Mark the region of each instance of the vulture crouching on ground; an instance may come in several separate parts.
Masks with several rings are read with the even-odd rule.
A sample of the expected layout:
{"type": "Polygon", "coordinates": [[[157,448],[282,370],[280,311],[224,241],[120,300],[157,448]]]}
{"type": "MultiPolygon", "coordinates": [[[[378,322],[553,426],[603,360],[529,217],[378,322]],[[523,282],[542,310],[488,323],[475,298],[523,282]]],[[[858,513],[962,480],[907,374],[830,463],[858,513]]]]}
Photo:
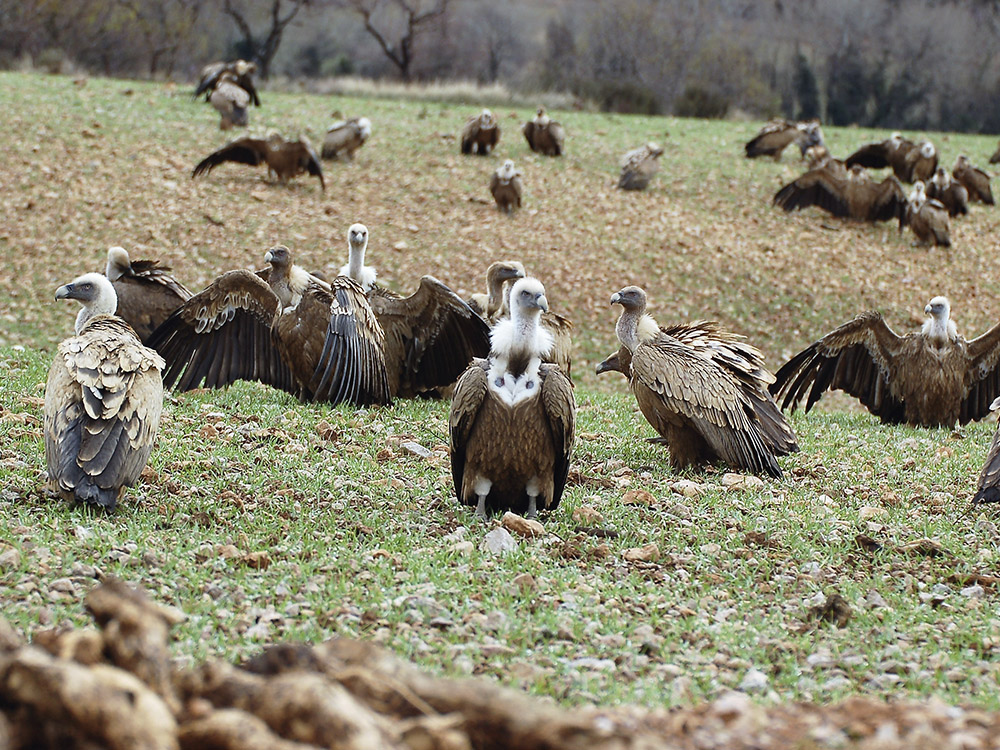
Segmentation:
{"type": "Polygon", "coordinates": [[[149,341],[165,358],[164,385],[182,390],[224,387],[238,380],[255,380],[291,393],[304,401],[346,402],[358,406],[388,404],[390,397],[383,354],[383,334],[362,289],[354,280],[339,276],[328,284],[293,264],[289,248],[278,245],[264,255],[270,267],[256,274],[243,270],[228,271],[178,309],[154,333],[149,341]]]}
{"type": "Polygon", "coordinates": [[[349,261],[340,271],[341,275],[355,280],[365,292],[374,315],[384,332],[384,357],[391,397],[412,397],[420,395],[434,395],[455,382],[473,358],[485,356],[489,350],[489,326],[458,295],[437,279],[428,275],[423,276],[416,291],[406,298],[377,285],[375,268],[363,265],[369,236],[366,226],[357,222],[348,229],[349,261]]]}
{"type": "Polygon", "coordinates": [[[131,325],[142,341],[146,342],[153,331],[172,313],[192,296],[192,292],[170,274],[171,268],[153,260],[139,260],[132,262],[127,251],[121,247],[111,247],[108,251],[105,275],[113,284],[117,297],[117,315],[131,325]]]}
{"type": "Polygon", "coordinates": [[[260,100],[254,85],[252,75],[258,70],[255,63],[242,60],[237,60],[232,62],[220,62],[212,63],[203,67],[198,84],[193,95],[196,99],[201,93],[206,93],[206,101],[210,101],[212,92],[216,87],[224,74],[228,74],[230,81],[245,91],[255,107],[260,105],[260,100]]]}
{"type": "Polygon", "coordinates": [[[970,200],[981,202],[987,205],[995,205],[991,187],[991,178],[986,172],[972,165],[965,155],[960,155],[957,159],[952,171],[952,176],[967,189],[970,200]]]}
{"type": "Polygon", "coordinates": [[[303,138],[295,141],[288,141],[279,135],[273,134],[266,139],[259,139],[246,137],[235,140],[211,154],[197,164],[192,173],[192,178],[209,173],[217,166],[225,162],[232,162],[254,166],[264,163],[268,166],[269,177],[273,173],[283,185],[290,179],[304,173],[317,177],[320,182],[321,190],[325,190],[325,183],[319,159],[307,139],[303,138]]]}
{"type": "Polygon", "coordinates": [[[663,149],[652,141],[643,146],[625,154],[621,162],[621,172],[618,184],[619,188],[625,190],[644,190],[660,168],[659,158],[663,153],[663,149]]]}
{"type": "Polygon", "coordinates": [[[760,351],[743,342],[743,337],[724,331],[711,321],[660,327],[646,312],[646,294],[641,288],[630,285],[611,297],[611,304],[621,304],[623,309],[615,330],[622,345],[618,353],[601,364],[605,371],[616,369],[626,374],[642,413],[668,446],[672,466],[678,469],[720,459],[735,469],[778,477],[783,475],[775,457],[799,450],[794,433],[766,389],[773,379],[764,367],[760,351]]]}
{"type": "Polygon", "coordinates": [[[337,159],[345,161],[352,161],[355,152],[362,147],[371,134],[371,121],[365,117],[356,117],[334,123],[327,132],[324,138],[321,153],[322,159],[337,159]]]}
{"type": "Polygon", "coordinates": [[[936,200],[942,203],[947,210],[949,216],[964,215],[968,213],[968,206],[969,194],[967,190],[957,179],[953,179],[946,169],[939,166],[931,180],[926,184],[926,194],[927,198],[936,200]]]}
{"type": "Polygon", "coordinates": [[[500,129],[495,117],[489,109],[484,109],[480,114],[470,117],[465,124],[461,133],[460,146],[462,154],[477,154],[483,156],[488,155],[500,140],[500,129]]]}
{"type": "Polygon", "coordinates": [[[855,166],[848,170],[835,160],[830,160],[818,168],[810,170],[780,189],[773,198],[773,203],[787,212],[811,206],[821,208],[834,216],[872,222],[900,219],[906,209],[907,199],[900,182],[893,176],[888,177],[880,183],[874,183],[862,166],[855,166]]]}
{"type": "Polygon", "coordinates": [[[544,107],[539,107],[535,117],[524,124],[522,130],[530,149],[534,152],[549,156],[558,156],[562,155],[565,136],[565,132],[561,124],[550,119],[546,113],[544,107]]]}
{"type": "Polygon", "coordinates": [[[478,518],[507,509],[533,519],[539,509],[554,509],[560,501],[567,478],[575,431],[575,405],[570,381],[557,367],[541,361],[553,341],[540,325],[540,314],[548,307],[541,282],[525,277],[514,284],[511,294],[511,317],[497,324],[492,333],[488,359],[475,359],[458,381],[452,401],[449,422],[452,473],[456,495],[461,503],[475,507],[478,518]]]}
{"type": "Polygon", "coordinates": [[[806,121],[796,122],[777,118],[765,124],[754,138],[745,144],[745,154],[747,158],[755,158],[763,156],[772,156],[776,161],[780,160],[783,150],[793,143],[797,144],[803,158],[810,147],[823,145],[824,141],[819,121],[814,119],[806,121]]]}
{"type": "Polygon", "coordinates": [[[875,311],[865,312],[826,335],[790,359],[776,374],[770,390],[781,402],[782,408],[795,408],[805,395],[807,412],[827,389],[840,389],[855,397],[884,423],[929,427],[951,427],[987,417],[991,402],[1000,392],[1000,323],[970,342],[957,334],[954,322],[949,319],[950,306],[947,299],[939,296],[931,299],[924,310],[930,317],[919,332],[898,336],[885,322],[881,314],[875,311]]]}
{"type": "Polygon", "coordinates": [[[208,99],[212,105],[220,114],[220,130],[228,130],[234,127],[244,127],[248,125],[248,110],[251,96],[241,87],[237,85],[233,75],[227,72],[222,74],[208,99]]]}
{"type": "Polygon", "coordinates": [[[947,208],[940,201],[927,198],[922,181],[917,181],[909,197],[907,207],[904,215],[900,222],[900,230],[904,226],[909,226],[915,235],[918,245],[927,245],[932,243],[939,246],[950,247],[950,228],[947,208]]]}
{"type": "Polygon", "coordinates": [[[508,214],[513,213],[514,209],[521,207],[522,190],[521,173],[516,169],[513,161],[508,159],[492,174],[489,187],[498,209],[508,214]]]}
{"type": "Polygon", "coordinates": [[[932,177],[938,166],[938,155],[935,147],[930,141],[924,140],[916,143],[908,139],[904,139],[899,133],[893,133],[889,138],[880,142],[867,144],[858,149],[844,161],[848,169],[856,165],[873,169],[891,167],[895,176],[903,182],[911,183],[920,180],[926,182],[932,177]]]}
{"type": "Polygon", "coordinates": [[[56,299],[76,299],[84,306],[76,318],[75,335],[61,342],[47,379],[44,403],[45,448],[50,485],[63,497],[113,510],[126,487],[134,484],[145,466],[155,439],[162,408],[161,371],[165,363],[158,353],[142,344],[130,326],[114,314],[118,300],[111,282],[103,275],[91,272],[56,290],[56,299]]]}

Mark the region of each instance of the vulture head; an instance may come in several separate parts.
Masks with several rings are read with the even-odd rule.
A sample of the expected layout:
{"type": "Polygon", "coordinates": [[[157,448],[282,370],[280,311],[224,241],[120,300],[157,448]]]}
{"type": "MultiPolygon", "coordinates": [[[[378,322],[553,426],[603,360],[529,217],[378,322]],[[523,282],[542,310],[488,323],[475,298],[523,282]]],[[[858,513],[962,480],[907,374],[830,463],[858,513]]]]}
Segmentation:
{"type": "Polygon", "coordinates": [[[493,113],[488,108],[484,108],[479,117],[479,127],[482,129],[491,129],[495,127],[495,119],[493,113]]]}
{"type": "Polygon", "coordinates": [[[548,311],[548,304],[543,284],[536,278],[526,277],[516,281],[511,290],[512,316],[524,320],[531,318],[538,319],[542,312],[548,311]]]}
{"type": "Polygon", "coordinates": [[[510,318],[498,322],[491,332],[491,355],[495,358],[498,369],[505,370],[509,367],[523,371],[532,367],[531,360],[537,360],[533,366],[536,370],[542,357],[552,349],[553,335],[540,325],[541,314],[549,309],[544,287],[538,279],[526,277],[515,282],[510,291],[510,318]]]}
{"type": "Polygon", "coordinates": [[[115,281],[126,275],[131,274],[132,270],[129,254],[123,247],[116,246],[108,248],[107,261],[105,275],[110,281],[115,281]]]}
{"type": "Polygon", "coordinates": [[[620,304],[625,310],[641,313],[645,311],[647,296],[644,290],[636,286],[628,286],[613,294],[610,300],[610,304],[620,304]]]}
{"type": "Polygon", "coordinates": [[[497,176],[503,181],[508,182],[516,176],[518,175],[514,162],[511,159],[507,159],[497,171],[497,176]]]}
{"type": "Polygon", "coordinates": [[[492,286],[494,283],[501,284],[508,280],[524,278],[526,275],[524,267],[522,263],[518,261],[496,261],[490,265],[487,271],[487,278],[488,286],[492,286]]]}
{"type": "Polygon", "coordinates": [[[628,377],[629,375],[625,365],[621,362],[621,352],[616,352],[596,365],[595,370],[597,375],[607,372],[619,372],[628,377]]]}
{"type": "Polygon", "coordinates": [[[902,135],[899,131],[895,131],[890,135],[889,142],[889,147],[893,150],[897,148],[901,145],[903,140],[902,135]]]}
{"type": "Polygon", "coordinates": [[[934,157],[936,153],[936,150],[933,144],[929,141],[923,141],[920,146],[920,156],[926,159],[930,159],[934,157]]]}
{"type": "Polygon", "coordinates": [[[544,127],[548,124],[550,120],[548,116],[544,107],[540,106],[536,111],[535,124],[544,127]]]}
{"type": "Polygon", "coordinates": [[[71,282],[58,288],[55,293],[55,299],[74,299],[81,303],[82,307],[76,319],[75,330],[79,334],[86,323],[93,317],[99,315],[114,315],[117,309],[117,295],[112,284],[104,275],[97,273],[88,273],[78,277],[71,282]]]}
{"type": "Polygon", "coordinates": [[[938,166],[931,181],[941,190],[945,190],[951,185],[951,177],[944,167],[938,166]]]}
{"type": "Polygon", "coordinates": [[[240,59],[235,62],[234,67],[236,75],[241,76],[247,74],[252,74],[257,71],[257,67],[256,63],[247,61],[240,59]]]}
{"type": "Polygon", "coordinates": [[[945,296],[936,296],[930,300],[924,309],[925,314],[930,315],[930,319],[925,321],[921,332],[933,339],[945,342],[957,338],[957,331],[954,322],[950,320],[950,302],[945,296]]]}
{"type": "Polygon", "coordinates": [[[919,210],[927,200],[924,182],[918,180],[914,185],[912,190],[908,197],[908,202],[913,210],[919,210]]]}
{"type": "Polygon", "coordinates": [[[970,165],[969,159],[963,154],[957,157],[953,170],[958,170],[966,168],[970,165]]]}
{"type": "Polygon", "coordinates": [[[357,124],[362,140],[366,140],[371,136],[372,124],[368,117],[362,117],[358,119],[357,124]]]}
{"type": "Polygon", "coordinates": [[[368,240],[368,229],[363,223],[355,223],[350,226],[348,231],[349,253],[348,264],[340,268],[340,274],[350,277],[359,283],[367,293],[376,284],[376,273],[374,268],[364,266],[364,261],[368,240]]]}
{"type": "Polygon", "coordinates": [[[870,177],[866,169],[862,166],[858,164],[854,164],[849,171],[848,176],[851,181],[857,183],[866,183],[870,182],[870,177]]]}
{"type": "Polygon", "coordinates": [[[285,268],[291,264],[291,254],[289,248],[283,245],[278,245],[271,248],[265,253],[264,260],[272,265],[273,268],[285,268]]]}
{"type": "Polygon", "coordinates": [[[645,313],[647,302],[647,296],[644,290],[636,286],[628,286],[611,296],[610,305],[619,304],[624,309],[616,324],[616,333],[620,342],[626,346],[633,353],[640,343],[656,336],[659,330],[655,321],[645,313]]]}

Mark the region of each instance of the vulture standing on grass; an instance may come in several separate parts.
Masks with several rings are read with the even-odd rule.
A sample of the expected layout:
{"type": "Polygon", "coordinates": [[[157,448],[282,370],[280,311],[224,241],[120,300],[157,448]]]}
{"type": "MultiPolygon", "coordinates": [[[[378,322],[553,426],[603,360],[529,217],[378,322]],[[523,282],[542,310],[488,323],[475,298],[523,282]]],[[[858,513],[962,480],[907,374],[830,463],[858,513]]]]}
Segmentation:
{"type": "Polygon", "coordinates": [[[256,274],[243,270],[228,271],[178,309],[154,333],[149,341],[165,358],[164,385],[184,391],[200,387],[222,388],[238,380],[255,380],[289,392],[304,401],[346,402],[358,406],[386,404],[390,399],[383,353],[383,333],[360,286],[350,278],[338,277],[328,284],[293,264],[289,248],[278,245],[264,255],[270,267],[256,274]]]}
{"type": "MultiPolygon", "coordinates": [[[[1000,502],[1000,424],[995,432],[990,448],[979,477],[976,494],[973,499],[973,503],[981,503],[1000,502]]],[[[1000,410],[1000,396],[990,404],[990,411],[1000,410]]]]}
{"type": "Polygon", "coordinates": [[[891,167],[895,176],[903,182],[911,183],[918,180],[927,181],[932,177],[938,165],[938,155],[935,147],[930,141],[924,140],[916,142],[904,138],[898,133],[893,133],[889,138],[880,142],[867,144],[858,149],[844,161],[848,169],[856,164],[868,168],[877,169],[891,167]]]}
{"type": "Polygon", "coordinates": [[[617,369],[626,374],[641,411],[667,445],[674,469],[721,459],[733,468],[776,477],[783,475],[775,457],[799,450],[795,435],[766,389],[774,379],[764,367],[761,352],[742,341],[744,337],[722,330],[716,323],[703,321],[661,328],[646,312],[646,294],[640,287],[628,286],[611,296],[611,304],[620,304],[623,309],[615,330],[622,345],[618,353],[599,365],[606,371],[617,369]]]}
{"type": "Polygon", "coordinates": [[[304,173],[315,176],[320,180],[321,190],[325,190],[325,183],[319,159],[308,140],[304,138],[294,141],[288,141],[276,134],[272,134],[266,139],[244,137],[233,141],[208,156],[196,165],[192,174],[192,178],[211,172],[213,168],[225,162],[232,162],[256,166],[265,163],[268,167],[269,177],[273,172],[282,184],[292,178],[304,173]]]}
{"type": "Polygon", "coordinates": [[[211,94],[224,74],[229,74],[230,80],[245,91],[255,107],[260,105],[259,97],[254,85],[252,76],[257,70],[256,63],[239,60],[231,62],[217,62],[204,66],[201,72],[200,79],[193,96],[197,98],[201,93],[206,93],[206,101],[210,101],[211,94]]]}
{"type": "Polygon", "coordinates": [[[349,260],[339,273],[357,282],[364,291],[376,319],[384,332],[384,357],[391,397],[410,397],[433,394],[453,384],[474,357],[485,356],[489,349],[489,326],[454,292],[433,276],[423,275],[416,291],[406,298],[377,285],[375,268],[364,265],[369,232],[364,224],[357,223],[348,228],[349,260]]]}
{"type": "Polygon", "coordinates": [[[249,121],[248,112],[250,100],[250,96],[245,89],[237,85],[235,78],[231,73],[226,72],[222,74],[209,96],[209,100],[212,105],[220,114],[220,130],[226,130],[236,127],[246,127],[249,121]]]}
{"type": "Polygon", "coordinates": [[[847,171],[839,161],[831,160],[817,168],[809,170],[795,180],[782,187],[774,196],[773,203],[787,212],[811,206],[816,206],[835,216],[870,222],[899,219],[905,210],[907,202],[902,186],[894,176],[889,176],[880,183],[874,183],[863,167],[855,166],[847,171]]]}
{"type": "Polygon", "coordinates": [[[321,153],[322,159],[336,159],[344,161],[352,161],[356,151],[362,147],[371,134],[371,121],[365,117],[355,117],[349,119],[336,122],[330,127],[324,138],[321,153]]]}
{"type": "Polygon", "coordinates": [[[753,139],[745,144],[745,154],[747,158],[755,158],[763,156],[772,156],[776,161],[780,160],[783,150],[792,143],[797,144],[803,158],[810,147],[823,145],[824,141],[819,121],[815,119],[798,122],[781,119],[774,119],[765,124],[753,139]]]}
{"type": "Polygon", "coordinates": [[[806,412],[829,389],[842,390],[855,397],[884,423],[951,427],[987,417],[991,402],[1000,392],[1000,323],[970,342],[957,334],[954,322],[949,319],[950,306],[947,298],[938,296],[929,301],[924,311],[930,316],[920,332],[898,336],[885,322],[880,312],[868,311],[836,329],[791,358],[777,373],[770,390],[781,402],[782,408],[795,407],[806,396],[806,412]]]}
{"type": "Polygon", "coordinates": [[[952,171],[952,176],[967,189],[970,200],[982,202],[987,205],[995,205],[991,187],[991,178],[986,172],[972,165],[965,155],[959,155],[952,171]]]}
{"type": "Polygon", "coordinates": [[[492,333],[488,359],[475,359],[458,381],[452,401],[449,422],[452,473],[456,495],[461,503],[476,507],[477,518],[508,509],[532,519],[539,509],[554,509],[560,501],[567,478],[575,430],[575,406],[571,384],[558,367],[541,361],[553,341],[540,324],[540,314],[548,308],[542,284],[532,277],[518,280],[511,291],[511,317],[497,324],[492,333]]]}
{"type": "Polygon", "coordinates": [[[501,312],[507,304],[505,297],[505,288],[506,282],[513,281],[526,276],[524,265],[517,261],[496,261],[489,266],[486,274],[487,292],[474,294],[466,302],[481,317],[492,325],[498,320],[501,312]]]}
{"type": "Polygon", "coordinates": [[[621,161],[621,172],[618,187],[625,190],[644,190],[660,168],[659,158],[663,153],[663,149],[653,142],[649,142],[645,145],[626,153],[621,161]]]}
{"type": "Polygon", "coordinates": [[[62,497],[114,510],[125,488],[135,483],[147,461],[155,439],[162,408],[161,371],[165,363],[158,353],[142,344],[130,326],[114,314],[118,302],[111,282],[103,275],[91,272],[56,290],[56,299],[77,299],[83,306],[76,319],[75,335],[61,342],[47,378],[44,403],[45,448],[50,484],[62,497]]]}
{"type": "Polygon", "coordinates": [[[496,118],[489,109],[484,109],[480,114],[470,117],[465,124],[461,133],[461,154],[477,154],[483,156],[488,155],[500,140],[500,129],[496,118]]]}
{"type": "Polygon", "coordinates": [[[559,122],[551,120],[543,107],[538,107],[535,118],[524,123],[522,130],[530,149],[534,152],[549,156],[558,156],[562,155],[565,138],[565,130],[559,122]]]}
{"type": "Polygon", "coordinates": [[[508,214],[513,213],[514,209],[521,207],[522,190],[521,173],[516,169],[513,161],[509,159],[491,175],[489,188],[498,208],[508,214]]]}
{"type": "Polygon", "coordinates": [[[904,226],[909,226],[915,235],[918,245],[934,244],[939,246],[950,247],[950,229],[948,211],[943,203],[937,200],[928,198],[922,181],[917,181],[909,197],[906,211],[900,222],[900,230],[904,226]]]}
{"type": "Polygon", "coordinates": [[[113,284],[117,297],[117,315],[130,324],[142,341],[146,342],[153,331],[182,304],[192,296],[192,292],[172,276],[170,267],[162,265],[157,260],[139,260],[132,262],[127,251],[121,247],[111,247],[108,251],[105,275],[113,284]]]}
{"type": "Polygon", "coordinates": [[[944,167],[939,166],[931,180],[926,184],[926,196],[941,202],[947,210],[949,216],[964,215],[968,213],[968,206],[969,194],[967,190],[957,179],[953,179],[944,167]]]}

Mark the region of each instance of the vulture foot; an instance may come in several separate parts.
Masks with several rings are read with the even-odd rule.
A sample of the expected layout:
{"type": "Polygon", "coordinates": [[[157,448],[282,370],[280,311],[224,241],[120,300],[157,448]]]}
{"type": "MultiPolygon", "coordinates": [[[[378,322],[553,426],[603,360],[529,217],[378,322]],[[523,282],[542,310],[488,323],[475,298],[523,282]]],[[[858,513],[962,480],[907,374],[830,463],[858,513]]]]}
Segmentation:
{"type": "Polygon", "coordinates": [[[531,496],[529,500],[527,511],[525,515],[525,519],[533,520],[537,518],[537,496],[531,496]]]}
{"type": "Polygon", "coordinates": [[[487,521],[486,504],[486,495],[479,495],[477,506],[475,512],[475,516],[478,520],[487,521]]]}

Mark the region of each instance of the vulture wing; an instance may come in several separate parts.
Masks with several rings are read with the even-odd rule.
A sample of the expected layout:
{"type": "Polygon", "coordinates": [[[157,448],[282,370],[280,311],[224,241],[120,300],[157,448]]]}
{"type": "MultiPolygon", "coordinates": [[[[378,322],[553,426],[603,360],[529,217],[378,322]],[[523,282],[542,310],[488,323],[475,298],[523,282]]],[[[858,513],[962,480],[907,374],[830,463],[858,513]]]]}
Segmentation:
{"type": "Polygon", "coordinates": [[[817,206],[838,217],[850,217],[850,209],[846,194],[848,188],[847,179],[825,166],[809,171],[780,189],[773,198],[773,203],[787,212],[811,206],[817,206]]]}
{"type": "Polygon", "coordinates": [[[572,352],[572,335],[573,325],[571,321],[563,315],[545,310],[541,317],[542,326],[552,334],[554,342],[550,355],[544,360],[558,366],[564,375],[569,378],[571,374],[572,352]]]}
{"type": "Polygon", "coordinates": [[[904,404],[890,393],[890,384],[896,365],[895,359],[907,338],[896,335],[878,312],[869,311],[842,325],[793,357],[775,373],[775,381],[769,388],[772,395],[781,400],[783,410],[791,404],[793,411],[804,395],[809,391],[805,408],[807,412],[827,389],[840,389],[855,397],[884,422],[905,423],[904,404]]]}
{"type": "Polygon", "coordinates": [[[522,132],[530,149],[536,151],[535,134],[537,127],[534,121],[530,121],[525,122],[522,128],[522,132]]]}
{"type": "Polygon", "coordinates": [[[247,92],[254,106],[260,107],[260,101],[259,96],[254,84],[252,76],[250,73],[244,73],[239,75],[237,81],[239,86],[247,92]]]}
{"type": "Polygon", "coordinates": [[[895,176],[889,176],[878,185],[868,210],[867,221],[887,221],[893,219],[901,220],[905,216],[908,203],[907,198],[900,182],[895,176]]]}
{"type": "Polygon", "coordinates": [[[114,509],[122,487],[134,484],[146,463],[155,437],[162,407],[162,385],[160,374],[165,362],[156,352],[141,345],[130,325],[115,316],[95,316],[78,335],[62,342],[49,373],[44,404],[46,456],[50,478],[62,493],[71,494],[75,499],[114,509]]]}
{"type": "Polygon", "coordinates": [[[296,393],[291,371],[273,342],[271,329],[280,306],[279,300],[264,281],[250,271],[237,270],[224,273],[208,287],[187,301],[153,332],[148,345],[158,350],[167,362],[163,377],[164,385],[182,390],[190,390],[197,387],[220,388],[238,380],[256,380],[291,393],[296,393]]]}
{"type": "Polygon", "coordinates": [[[481,407],[488,391],[488,360],[475,358],[458,380],[453,395],[449,419],[449,431],[452,473],[456,496],[461,500],[466,457],[466,446],[481,407]]]}
{"type": "Polygon", "coordinates": [[[989,414],[992,400],[1000,393],[1000,323],[985,333],[967,343],[966,353],[968,360],[965,377],[966,394],[961,403],[959,420],[961,424],[985,418],[989,414]]]}
{"type": "Polygon", "coordinates": [[[866,144],[858,149],[845,160],[845,166],[849,169],[856,164],[871,169],[880,169],[890,166],[889,160],[888,147],[884,142],[866,144]]]}
{"type": "Polygon", "coordinates": [[[213,89],[220,75],[226,70],[227,66],[226,62],[217,62],[205,66],[202,70],[201,77],[192,97],[197,98],[201,93],[209,92],[213,89]]]}
{"type": "Polygon", "coordinates": [[[197,164],[191,176],[195,177],[210,172],[214,167],[224,162],[230,161],[255,166],[265,162],[269,149],[269,145],[266,140],[249,138],[240,138],[214,152],[197,164]]]}
{"type": "MultiPolygon", "coordinates": [[[[542,365],[539,372],[541,384],[540,396],[547,420],[552,434],[555,460],[553,470],[553,478],[554,484],[552,502],[548,507],[550,511],[557,507],[566,483],[575,433],[575,407],[572,382],[554,365],[542,365]]],[[[485,388],[485,377],[483,383],[485,388]]]]}
{"type": "Polygon", "coordinates": [[[786,123],[772,128],[766,127],[756,136],[745,144],[745,157],[750,158],[756,158],[762,156],[773,156],[782,152],[785,148],[799,137],[799,132],[792,123],[786,123]]]}
{"type": "Polygon", "coordinates": [[[994,205],[995,201],[992,194],[990,177],[983,170],[969,166],[961,170],[953,169],[953,175],[967,190],[970,198],[981,202],[987,205],[994,205]]]}
{"type": "Polygon", "coordinates": [[[347,402],[359,406],[388,404],[392,398],[386,372],[383,331],[361,286],[348,276],[337,276],[324,299],[317,286],[302,298],[305,303],[308,296],[325,302],[328,324],[322,350],[309,384],[313,400],[335,403],[347,402]]]}
{"type": "Polygon", "coordinates": [[[370,295],[371,306],[385,333],[385,356],[392,394],[406,397],[454,383],[474,357],[485,357],[490,351],[489,326],[458,295],[432,276],[423,276],[417,290],[407,298],[399,297],[379,287],[374,288],[370,295]]]}
{"type": "Polygon", "coordinates": [[[131,263],[133,273],[112,282],[118,298],[117,314],[132,326],[143,342],[147,341],[152,332],[173,312],[193,294],[169,273],[170,268],[154,260],[138,260],[131,263]]]}
{"type": "Polygon", "coordinates": [[[319,158],[314,149],[307,143],[303,141],[301,144],[306,154],[306,161],[305,168],[309,175],[318,177],[321,184],[321,190],[325,191],[325,182],[319,158]]]}
{"type": "MultiPolygon", "coordinates": [[[[973,499],[973,503],[996,502],[1000,501],[1000,426],[994,434],[993,440],[978,481],[976,494],[973,499]]],[[[1000,398],[992,405],[1000,408],[1000,398]]]]}
{"type": "Polygon", "coordinates": [[[324,138],[321,153],[322,159],[333,159],[342,156],[350,158],[353,150],[360,146],[360,131],[355,120],[340,122],[329,129],[324,138]]]}

